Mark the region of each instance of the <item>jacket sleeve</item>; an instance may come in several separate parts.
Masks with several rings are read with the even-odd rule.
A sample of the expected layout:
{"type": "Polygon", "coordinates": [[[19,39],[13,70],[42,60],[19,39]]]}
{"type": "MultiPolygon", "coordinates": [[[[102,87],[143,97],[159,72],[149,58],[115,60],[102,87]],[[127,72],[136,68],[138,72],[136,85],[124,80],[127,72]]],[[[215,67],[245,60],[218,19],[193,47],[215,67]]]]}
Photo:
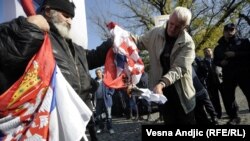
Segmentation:
{"type": "Polygon", "coordinates": [[[113,46],[113,42],[112,39],[107,39],[109,40],[105,41],[99,46],[95,49],[89,50],[87,50],[87,57],[88,65],[90,70],[99,67],[103,66],[105,62],[107,53],[112,46],[113,46]]]}
{"type": "Polygon", "coordinates": [[[111,88],[107,88],[108,90],[108,95],[113,95],[115,91],[115,90],[111,88]]]}
{"type": "Polygon", "coordinates": [[[214,60],[213,60],[215,65],[218,66],[222,67],[221,66],[221,62],[224,58],[224,52],[221,51],[221,46],[219,45],[215,47],[214,50],[214,60]]]}
{"type": "Polygon", "coordinates": [[[153,29],[140,36],[132,34],[130,35],[136,44],[138,48],[138,49],[143,50],[149,50],[150,41],[151,42],[153,41],[151,40],[155,40],[153,39],[159,36],[157,36],[158,30],[158,28],[153,28],[153,29]]]}
{"type": "Polygon", "coordinates": [[[240,39],[241,41],[241,45],[239,50],[235,51],[235,57],[238,58],[245,58],[250,56],[250,43],[249,39],[240,39]]]}
{"type": "Polygon", "coordinates": [[[8,66],[22,66],[22,65],[26,66],[28,62],[31,58],[38,50],[43,42],[43,32],[35,25],[28,22],[27,22],[26,18],[22,17],[13,20],[9,22],[1,24],[0,27],[0,65],[1,67],[8,66]]]}

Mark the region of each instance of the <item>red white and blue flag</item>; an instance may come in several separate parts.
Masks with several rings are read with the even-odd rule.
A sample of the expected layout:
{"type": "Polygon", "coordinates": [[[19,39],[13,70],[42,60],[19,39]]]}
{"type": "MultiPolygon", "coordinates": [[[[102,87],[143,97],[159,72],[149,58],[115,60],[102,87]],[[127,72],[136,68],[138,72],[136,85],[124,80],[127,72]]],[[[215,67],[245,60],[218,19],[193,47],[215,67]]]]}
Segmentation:
{"type": "Polygon", "coordinates": [[[105,63],[104,78],[104,83],[109,87],[117,89],[127,87],[128,84],[137,84],[139,81],[143,72],[144,72],[144,65],[142,60],[139,55],[137,47],[133,40],[130,36],[130,33],[123,29],[114,23],[112,22],[107,25],[110,30],[110,32],[114,39],[114,43],[113,48],[111,48],[108,52],[105,63]]]}
{"type": "Polygon", "coordinates": [[[53,141],[75,141],[80,140],[83,136],[87,141],[87,138],[85,134],[86,126],[90,118],[92,113],[90,110],[76,93],[70,85],[61,74],[60,70],[56,65],[52,51],[49,38],[46,33],[44,42],[40,50],[30,61],[22,77],[17,81],[6,91],[0,96],[0,141],[16,141],[14,140],[22,141],[29,140],[33,141],[35,140],[44,141],[48,140],[53,141]]]}

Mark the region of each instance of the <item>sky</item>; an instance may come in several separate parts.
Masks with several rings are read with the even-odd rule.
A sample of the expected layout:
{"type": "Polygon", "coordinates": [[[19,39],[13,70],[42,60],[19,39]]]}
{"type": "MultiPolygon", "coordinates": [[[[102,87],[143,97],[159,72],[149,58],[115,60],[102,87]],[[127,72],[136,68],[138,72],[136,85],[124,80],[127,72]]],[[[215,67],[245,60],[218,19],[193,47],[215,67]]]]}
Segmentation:
{"type": "MultiPolygon", "coordinates": [[[[107,14],[111,12],[114,13],[114,12],[119,13],[117,12],[122,12],[118,6],[114,1],[115,0],[85,0],[86,13],[87,23],[88,42],[88,49],[94,49],[98,46],[103,42],[101,39],[99,34],[98,33],[98,29],[95,24],[92,23],[90,19],[91,16],[95,15],[95,14],[97,10],[97,13],[107,14]]],[[[95,77],[95,70],[91,70],[90,73],[92,77],[95,77]]],[[[114,19],[108,19],[111,21],[114,19]]]]}
{"type": "MultiPolygon", "coordinates": [[[[87,21],[88,39],[88,48],[91,49],[92,49],[101,44],[101,42],[102,42],[100,37],[98,34],[98,28],[96,28],[95,24],[92,23],[90,19],[93,16],[97,13],[101,13],[104,15],[106,15],[111,12],[113,13],[117,13],[122,12],[118,6],[114,1],[115,0],[85,0],[86,13],[87,21]]],[[[111,16],[108,20],[112,21],[113,19],[111,16]]]]}
{"type": "MultiPolygon", "coordinates": [[[[100,44],[101,40],[99,36],[98,37],[98,33],[93,24],[94,23],[91,23],[90,19],[90,15],[92,15],[93,14],[92,9],[96,8],[95,7],[96,2],[92,0],[85,0],[86,15],[87,21],[87,25],[88,41],[88,49],[93,49],[100,44]]],[[[101,2],[103,2],[103,0],[98,0],[101,2]]]]}

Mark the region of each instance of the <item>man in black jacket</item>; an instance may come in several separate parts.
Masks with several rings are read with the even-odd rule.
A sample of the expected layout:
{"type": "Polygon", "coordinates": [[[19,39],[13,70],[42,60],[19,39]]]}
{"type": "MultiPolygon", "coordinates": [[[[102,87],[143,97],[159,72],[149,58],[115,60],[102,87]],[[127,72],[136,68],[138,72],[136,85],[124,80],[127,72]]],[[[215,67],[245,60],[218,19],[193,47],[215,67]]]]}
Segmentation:
{"type": "Polygon", "coordinates": [[[203,49],[204,57],[204,59],[199,59],[201,58],[196,57],[195,61],[197,65],[196,70],[197,75],[201,82],[205,87],[206,88],[212,103],[215,109],[218,118],[221,118],[222,114],[222,110],[221,105],[219,92],[222,93],[222,88],[217,68],[217,66],[215,66],[213,59],[213,53],[212,49],[207,47],[203,49]]]}
{"type": "MultiPolygon", "coordinates": [[[[44,38],[44,32],[48,32],[51,42],[55,59],[63,75],[73,88],[87,105],[91,107],[91,99],[90,95],[91,85],[91,78],[89,73],[89,69],[93,69],[103,65],[106,57],[106,53],[113,44],[112,39],[104,42],[94,50],[86,50],[80,46],[72,42],[69,36],[69,32],[71,25],[72,18],[74,17],[74,9],[75,7],[73,3],[66,0],[46,0],[41,10],[41,15],[30,16],[29,18],[20,17],[9,22],[0,25],[0,94],[4,93],[23,73],[29,61],[42,45],[44,38]]],[[[94,127],[92,119],[89,126],[94,127]]]]}
{"type": "Polygon", "coordinates": [[[250,91],[249,87],[250,73],[250,43],[248,39],[242,39],[236,36],[236,28],[235,24],[231,23],[224,26],[223,37],[222,37],[218,40],[219,45],[215,47],[214,54],[214,62],[217,66],[221,66],[222,68],[222,76],[223,82],[222,84],[223,88],[222,97],[225,107],[227,113],[230,119],[228,122],[229,125],[233,125],[238,124],[240,123],[240,119],[237,112],[238,111],[238,107],[235,100],[235,90],[237,86],[239,86],[247,98],[248,104],[250,106],[249,101],[250,103],[250,91]]]}

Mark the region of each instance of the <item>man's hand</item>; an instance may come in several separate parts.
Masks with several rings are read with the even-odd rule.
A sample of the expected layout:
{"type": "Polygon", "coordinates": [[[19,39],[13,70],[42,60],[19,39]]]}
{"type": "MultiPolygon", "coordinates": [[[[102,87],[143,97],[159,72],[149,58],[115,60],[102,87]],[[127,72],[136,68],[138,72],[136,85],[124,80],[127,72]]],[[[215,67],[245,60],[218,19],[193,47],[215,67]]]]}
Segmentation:
{"type": "Polygon", "coordinates": [[[226,66],[228,63],[228,61],[224,59],[224,60],[221,61],[221,66],[226,66]]]}
{"type": "Polygon", "coordinates": [[[161,94],[163,94],[163,90],[164,86],[160,83],[158,83],[154,88],[154,90],[153,88],[154,93],[161,94]]]}
{"type": "Polygon", "coordinates": [[[32,16],[29,16],[27,19],[28,22],[34,24],[39,27],[42,31],[48,32],[50,29],[50,27],[46,19],[41,15],[36,15],[32,16]]]}
{"type": "Polygon", "coordinates": [[[235,57],[235,52],[232,51],[228,51],[224,53],[227,58],[230,58],[235,57]]]}
{"type": "Polygon", "coordinates": [[[127,90],[127,94],[130,95],[132,94],[132,90],[134,86],[135,87],[136,86],[132,84],[128,84],[127,90]]]}
{"type": "Polygon", "coordinates": [[[114,39],[112,38],[108,38],[107,40],[103,42],[105,46],[109,48],[113,47],[114,41],[114,39]]]}

